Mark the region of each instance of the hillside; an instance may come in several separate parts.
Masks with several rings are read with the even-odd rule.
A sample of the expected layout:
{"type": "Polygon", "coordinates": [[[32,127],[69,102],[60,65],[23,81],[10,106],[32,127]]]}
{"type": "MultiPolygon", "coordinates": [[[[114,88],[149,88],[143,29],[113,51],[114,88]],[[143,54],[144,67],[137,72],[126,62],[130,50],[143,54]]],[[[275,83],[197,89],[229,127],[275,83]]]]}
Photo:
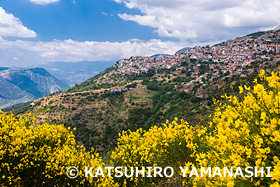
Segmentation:
{"type": "Polygon", "coordinates": [[[2,108],[16,104],[36,99],[36,98],[40,98],[46,95],[70,87],[66,84],[53,76],[44,69],[42,68],[21,69],[7,68],[1,68],[0,73],[0,107],[2,108]]]}
{"type": "Polygon", "coordinates": [[[191,121],[198,121],[198,116],[192,117],[196,114],[204,107],[200,107],[200,100],[192,94],[176,90],[173,90],[175,84],[163,83],[157,82],[157,88],[153,88],[153,84],[142,85],[142,80],[136,80],[125,87],[131,87],[126,90],[124,86],[122,91],[114,91],[114,88],[110,89],[102,88],[98,90],[78,91],[74,91],[47,96],[42,99],[35,101],[36,105],[28,110],[44,121],[46,120],[61,121],[67,126],[76,127],[76,134],[80,141],[87,147],[93,146],[99,151],[106,149],[110,149],[114,147],[119,131],[130,129],[135,130],[141,127],[145,129],[149,128],[152,124],[159,123],[166,118],[180,115],[189,120],[193,118],[191,121]],[[186,104],[193,107],[188,107],[189,112],[182,110],[186,104]],[[184,105],[180,106],[183,101],[184,105]]]}
{"type": "Polygon", "coordinates": [[[147,129],[153,125],[162,123],[166,119],[173,120],[175,116],[183,119],[193,124],[203,124],[213,109],[212,98],[220,99],[221,95],[225,93],[229,94],[238,93],[238,86],[242,84],[251,84],[260,69],[265,69],[269,72],[276,69],[280,63],[279,58],[280,44],[279,40],[280,32],[276,30],[252,34],[212,46],[197,47],[172,55],[156,57],[133,57],[118,61],[116,65],[83,82],[57,94],[52,94],[34,101],[35,105],[29,108],[26,112],[32,112],[43,121],[53,120],[63,122],[65,126],[76,127],[75,134],[79,143],[84,145],[88,148],[93,147],[100,152],[106,152],[115,147],[118,133],[128,129],[135,130],[139,128],[147,129]]]}

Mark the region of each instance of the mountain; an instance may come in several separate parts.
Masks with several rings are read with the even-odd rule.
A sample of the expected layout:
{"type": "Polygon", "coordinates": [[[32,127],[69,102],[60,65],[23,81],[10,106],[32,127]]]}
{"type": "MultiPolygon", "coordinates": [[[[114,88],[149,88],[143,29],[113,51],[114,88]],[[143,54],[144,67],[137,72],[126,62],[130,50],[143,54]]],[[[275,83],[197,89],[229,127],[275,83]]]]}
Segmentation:
{"type": "Polygon", "coordinates": [[[280,25],[278,26],[273,30],[280,30],[280,25]]]}
{"type": "Polygon", "coordinates": [[[0,68],[0,108],[2,108],[19,103],[29,101],[34,99],[39,98],[51,93],[56,92],[69,87],[69,85],[58,79],[53,76],[43,68],[20,69],[10,68],[0,68]]]}
{"type": "Polygon", "coordinates": [[[9,68],[4,67],[0,67],[0,71],[8,69],[9,68]]]}
{"type": "Polygon", "coordinates": [[[192,49],[191,47],[186,47],[184,48],[183,48],[177,51],[175,54],[179,53],[192,49]]]}
{"type": "Polygon", "coordinates": [[[159,125],[167,119],[171,121],[176,117],[186,120],[191,124],[203,124],[213,109],[213,98],[218,99],[225,94],[230,95],[238,93],[240,85],[252,85],[260,69],[265,69],[268,73],[272,71],[280,71],[277,69],[280,62],[280,31],[274,30],[254,33],[211,46],[198,46],[175,54],[155,58],[138,56],[119,60],[113,67],[108,68],[93,77],[62,92],[49,95],[34,101],[35,105],[26,109],[26,113],[31,112],[43,122],[48,120],[59,121],[72,128],[76,128],[74,133],[79,144],[83,144],[87,149],[92,147],[99,152],[103,153],[113,149],[116,145],[118,134],[124,130],[147,129],[153,125],[159,125]]]}
{"type": "Polygon", "coordinates": [[[116,61],[83,61],[79,62],[49,62],[39,65],[44,68],[53,75],[61,80],[65,81],[65,82],[71,86],[75,85],[76,83],[80,83],[84,81],[105,70],[106,68],[114,65],[116,61]]]}
{"type": "Polygon", "coordinates": [[[161,57],[168,56],[168,54],[156,54],[154,55],[150,56],[154,58],[161,57]]]}

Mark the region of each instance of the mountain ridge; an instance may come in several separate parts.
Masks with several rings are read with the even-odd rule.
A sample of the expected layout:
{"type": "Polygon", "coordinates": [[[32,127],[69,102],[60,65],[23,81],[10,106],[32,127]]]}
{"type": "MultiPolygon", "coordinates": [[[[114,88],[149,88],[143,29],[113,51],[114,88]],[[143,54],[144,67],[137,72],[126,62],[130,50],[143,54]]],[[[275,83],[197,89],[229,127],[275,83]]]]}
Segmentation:
{"type": "Polygon", "coordinates": [[[189,50],[193,48],[191,47],[186,47],[184,48],[183,48],[179,50],[176,52],[175,53],[175,54],[183,52],[187,50],[189,50]]]}
{"type": "Polygon", "coordinates": [[[149,56],[155,58],[159,57],[168,56],[170,54],[155,54],[151,56],[149,56]]]}
{"type": "Polygon", "coordinates": [[[0,80],[1,84],[0,95],[1,100],[0,103],[1,109],[10,105],[10,104],[14,104],[22,102],[26,102],[27,100],[31,100],[42,97],[46,95],[51,93],[56,92],[69,87],[70,86],[66,84],[53,76],[43,68],[17,69],[19,68],[3,68],[0,71],[0,80]]]}

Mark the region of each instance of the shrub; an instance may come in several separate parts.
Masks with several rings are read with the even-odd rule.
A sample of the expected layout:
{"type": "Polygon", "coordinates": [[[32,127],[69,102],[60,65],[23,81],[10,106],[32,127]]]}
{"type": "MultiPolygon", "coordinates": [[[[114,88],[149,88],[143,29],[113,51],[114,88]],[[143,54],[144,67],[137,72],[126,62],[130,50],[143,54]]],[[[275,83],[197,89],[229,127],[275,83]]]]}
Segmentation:
{"type": "Polygon", "coordinates": [[[263,81],[259,84],[257,79],[254,80],[255,85],[251,88],[246,86],[240,88],[241,97],[224,95],[226,102],[220,102],[217,106],[213,120],[213,123],[209,123],[214,127],[214,133],[209,138],[210,146],[214,148],[208,159],[211,160],[211,165],[223,167],[238,167],[255,166],[259,168],[269,166],[273,168],[270,174],[271,174],[272,178],[255,177],[249,178],[243,177],[229,178],[222,180],[216,179],[214,184],[229,184],[239,186],[279,186],[280,178],[280,153],[279,149],[280,145],[280,112],[279,108],[280,100],[280,77],[276,74],[272,72],[271,76],[266,77],[263,69],[258,76],[263,81]]]}
{"type": "Polygon", "coordinates": [[[98,154],[93,151],[85,152],[85,147],[76,145],[73,133],[71,132],[62,125],[50,124],[37,125],[35,118],[30,115],[23,117],[16,118],[13,114],[6,114],[1,111],[0,116],[0,174],[1,172],[0,181],[1,185],[6,186],[81,186],[95,186],[99,185],[104,186],[113,186],[112,179],[99,177],[95,178],[85,178],[83,171],[86,166],[94,166],[92,173],[97,169],[96,167],[104,167],[104,164],[98,154]],[[78,177],[75,179],[69,179],[66,174],[67,167],[74,166],[78,168],[80,172],[78,177]]]}
{"type": "MultiPolygon", "coordinates": [[[[173,167],[176,173],[173,182],[178,185],[182,182],[180,180],[179,167],[184,165],[186,163],[190,163],[195,164],[197,150],[201,149],[205,149],[203,141],[203,138],[206,128],[201,126],[192,127],[186,122],[182,120],[179,122],[177,118],[171,123],[167,120],[161,127],[155,126],[152,127],[147,131],[142,130],[141,128],[133,132],[129,130],[122,133],[122,134],[118,140],[118,146],[110,155],[112,166],[124,166],[129,168],[134,167],[141,167],[154,166],[165,167],[169,166],[173,167]]],[[[155,178],[139,177],[135,177],[131,179],[121,178],[115,180],[122,184],[127,184],[130,186],[147,186],[155,183],[165,185],[169,183],[166,179],[159,177],[155,178]]],[[[205,150],[200,150],[201,152],[205,150]]]]}

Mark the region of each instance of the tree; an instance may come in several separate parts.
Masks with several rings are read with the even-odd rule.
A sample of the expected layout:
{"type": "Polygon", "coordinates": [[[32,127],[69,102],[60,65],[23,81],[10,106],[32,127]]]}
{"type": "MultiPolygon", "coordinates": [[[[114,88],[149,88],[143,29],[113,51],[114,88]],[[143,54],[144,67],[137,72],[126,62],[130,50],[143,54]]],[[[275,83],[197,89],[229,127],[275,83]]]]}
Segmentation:
{"type": "Polygon", "coordinates": [[[159,90],[159,83],[157,82],[149,82],[147,85],[147,89],[150,90],[156,90],[154,91],[159,90]]]}
{"type": "Polygon", "coordinates": [[[153,67],[152,69],[148,69],[147,74],[148,77],[151,77],[156,74],[155,69],[153,67]]]}

